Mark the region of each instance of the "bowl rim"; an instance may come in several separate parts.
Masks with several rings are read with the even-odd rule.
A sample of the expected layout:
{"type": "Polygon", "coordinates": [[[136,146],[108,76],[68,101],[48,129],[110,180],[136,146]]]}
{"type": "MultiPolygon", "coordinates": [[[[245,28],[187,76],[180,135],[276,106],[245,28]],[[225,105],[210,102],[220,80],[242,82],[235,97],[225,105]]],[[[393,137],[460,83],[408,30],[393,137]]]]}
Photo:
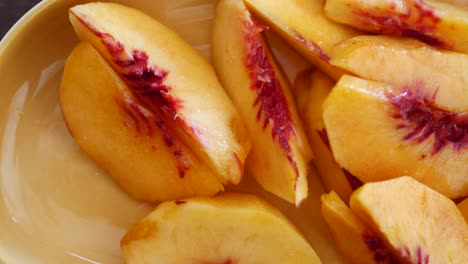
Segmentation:
{"type": "MultiPolygon", "coordinates": [[[[52,4],[56,0],[42,0],[36,4],[24,14],[22,15],[20,19],[16,21],[13,25],[6,33],[0,41],[0,58],[6,53],[7,53],[9,48],[17,37],[26,27],[30,25],[36,16],[43,12],[46,8],[52,4]]],[[[0,255],[0,264],[7,264],[3,257],[5,257],[0,255]]]]}
{"type": "Polygon", "coordinates": [[[7,32],[4,36],[0,42],[0,58],[5,54],[8,48],[21,32],[32,22],[34,18],[41,13],[56,0],[42,0],[36,4],[30,9],[18,20],[14,24],[7,32]]]}

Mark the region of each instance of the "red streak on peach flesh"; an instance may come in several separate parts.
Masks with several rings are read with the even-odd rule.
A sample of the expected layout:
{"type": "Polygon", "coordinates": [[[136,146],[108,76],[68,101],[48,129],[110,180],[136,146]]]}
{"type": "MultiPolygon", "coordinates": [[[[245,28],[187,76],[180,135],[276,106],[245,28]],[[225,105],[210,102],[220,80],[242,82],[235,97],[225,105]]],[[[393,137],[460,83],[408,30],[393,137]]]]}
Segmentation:
{"type": "Polygon", "coordinates": [[[138,50],[133,50],[131,57],[127,54],[124,46],[111,35],[109,33],[101,32],[95,28],[88,22],[77,16],[84,25],[98,37],[111,55],[116,66],[120,67],[120,72],[122,76],[136,95],[145,102],[149,102],[154,106],[161,109],[164,114],[168,115],[171,119],[176,120],[178,116],[179,111],[182,106],[182,101],[174,97],[169,93],[173,88],[165,84],[165,79],[170,73],[154,65],[149,65],[148,60],[148,56],[144,51],[138,50]]]}
{"type": "MultiPolygon", "coordinates": [[[[157,109],[160,109],[163,114],[167,115],[174,120],[177,120],[184,125],[184,121],[177,118],[178,112],[182,106],[182,102],[169,94],[171,87],[165,84],[165,79],[169,73],[155,66],[148,65],[148,56],[145,52],[138,50],[132,51],[132,58],[126,54],[125,47],[110,34],[98,30],[78,15],[76,15],[80,22],[98,37],[111,55],[115,64],[120,68],[121,75],[126,81],[129,87],[142,102],[149,103],[157,109]]],[[[143,107],[135,102],[126,100],[123,107],[125,111],[133,120],[138,133],[145,131],[148,136],[154,135],[154,123],[162,134],[165,142],[167,146],[174,149],[173,153],[178,163],[178,169],[180,178],[184,178],[185,174],[189,167],[187,160],[171,135],[165,123],[154,115],[149,116],[143,113],[143,107]]],[[[129,125],[124,123],[125,126],[129,125]]]]}
{"type": "Polygon", "coordinates": [[[184,201],[181,200],[173,202],[177,205],[182,205],[187,203],[187,201],[184,201]]]}
{"type": "Polygon", "coordinates": [[[374,259],[376,263],[389,264],[401,264],[406,263],[425,264],[429,264],[429,255],[419,246],[415,249],[414,256],[408,247],[399,248],[394,250],[388,245],[379,237],[372,234],[364,233],[361,237],[368,248],[374,255],[374,259]]]}
{"type": "Polygon", "coordinates": [[[434,9],[422,0],[407,0],[408,10],[406,13],[402,14],[393,13],[393,11],[385,11],[379,10],[365,11],[355,8],[354,13],[359,21],[364,26],[372,30],[372,31],[391,35],[395,35],[415,38],[430,45],[451,50],[453,48],[448,43],[444,42],[442,37],[438,36],[436,32],[434,32],[441,20],[435,13],[434,9]]]}
{"type": "Polygon", "coordinates": [[[398,257],[393,254],[392,250],[386,245],[382,239],[374,235],[364,233],[361,237],[369,250],[373,253],[374,260],[376,263],[397,264],[402,264],[402,262],[400,262],[398,257]]]}
{"type": "Polygon", "coordinates": [[[246,10],[244,19],[245,47],[246,51],[245,64],[248,71],[252,83],[250,88],[258,95],[254,103],[254,107],[259,107],[257,114],[257,121],[260,122],[263,118],[263,127],[264,131],[270,124],[272,128],[272,138],[277,141],[287,156],[288,160],[294,168],[295,172],[299,177],[299,173],[297,165],[293,158],[292,151],[289,141],[296,135],[291,113],[288,107],[288,103],[286,98],[282,91],[281,84],[277,77],[271,61],[267,54],[267,51],[262,38],[261,32],[267,29],[267,27],[253,21],[249,13],[246,10]]]}
{"type": "MultiPolygon", "coordinates": [[[[157,130],[161,133],[165,143],[168,147],[172,149],[174,157],[176,158],[178,172],[180,178],[184,178],[186,173],[189,169],[189,163],[185,157],[182,151],[176,142],[171,136],[166,126],[163,121],[142,106],[138,103],[130,99],[127,99],[120,103],[119,103],[123,109],[126,114],[132,119],[133,123],[138,134],[145,134],[149,137],[153,136],[157,130]]],[[[127,123],[123,124],[127,127],[130,125],[127,123]]],[[[154,145],[151,150],[155,150],[154,145]]]]}
{"type": "Polygon", "coordinates": [[[451,145],[455,151],[465,151],[468,147],[468,113],[456,113],[438,109],[432,106],[435,99],[435,95],[430,98],[422,94],[421,82],[411,87],[405,87],[400,95],[387,95],[393,106],[391,114],[393,118],[402,121],[396,128],[407,132],[403,138],[405,140],[412,141],[416,143],[420,143],[433,136],[434,140],[432,151],[432,155],[435,155],[447,146],[451,145]]]}
{"type": "Polygon", "coordinates": [[[295,36],[298,41],[305,46],[314,53],[321,59],[327,62],[329,62],[331,59],[329,55],[322,49],[316,44],[311,41],[305,39],[302,35],[295,31],[294,32],[295,36]]]}
{"type": "Polygon", "coordinates": [[[429,256],[426,252],[422,250],[422,248],[418,246],[414,255],[416,259],[414,260],[412,255],[411,252],[408,247],[405,246],[405,247],[397,249],[397,253],[399,254],[400,258],[404,260],[406,264],[407,263],[425,264],[429,264],[429,256]]]}

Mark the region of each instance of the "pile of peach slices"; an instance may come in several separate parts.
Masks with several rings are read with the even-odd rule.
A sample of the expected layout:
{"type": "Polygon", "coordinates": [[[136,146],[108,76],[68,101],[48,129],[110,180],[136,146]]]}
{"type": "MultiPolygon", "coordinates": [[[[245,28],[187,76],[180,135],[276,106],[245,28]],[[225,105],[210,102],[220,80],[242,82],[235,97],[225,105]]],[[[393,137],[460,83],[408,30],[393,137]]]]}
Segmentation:
{"type": "Polygon", "coordinates": [[[240,184],[244,173],[252,177],[266,190],[299,207],[308,196],[308,181],[316,168],[327,193],[322,196],[322,213],[341,253],[351,263],[468,264],[468,256],[468,206],[468,162],[468,3],[460,0],[312,0],[220,0],[215,14],[212,43],[213,66],[173,31],[140,11],[114,3],[91,3],[72,7],[69,18],[81,42],[67,60],[60,91],[60,102],[64,118],[71,134],[84,151],[113,177],[123,190],[138,200],[160,204],[154,212],[134,226],[122,240],[122,255],[128,263],[332,263],[317,254],[292,223],[275,208],[253,195],[223,192],[226,186],[240,184]],[[299,75],[293,88],[274,56],[263,33],[270,27],[317,68],[299,75]]]}

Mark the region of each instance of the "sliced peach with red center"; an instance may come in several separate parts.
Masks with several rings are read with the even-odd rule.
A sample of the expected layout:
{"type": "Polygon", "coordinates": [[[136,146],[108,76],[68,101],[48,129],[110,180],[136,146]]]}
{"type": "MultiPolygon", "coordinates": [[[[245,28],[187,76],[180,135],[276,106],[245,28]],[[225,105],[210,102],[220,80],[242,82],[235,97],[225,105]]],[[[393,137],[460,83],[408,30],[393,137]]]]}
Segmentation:
{"type": "Polygon", "coordinates": [[[92,43],[112,67],[125,81],[135,95],[146,107],[165,121],[182,141],[193,150],[196,155],[211,168],[223,183],[239,183],[242,177],[244,161],[250,149],[250,145],[241,118],[220,84],[212,67],[191,47],[175,33],[149,16],[137,10],[114,3],[90,3],[73,7],[70,11],[70,19],[79,37],[92,43]]]}
{"type": "Polygon", "coordinates": [[[350,200],[350,208],[333,192],[322,197],[322,212],[334,235],[338,246],[351,262],[356,264],[369,263],[409,263],[413,264],[444,263],[466,263],[468,259],[468,226],[452,200],[409,177],[402,177],[380,182],[366,184],[353,193],[350,200]]]}
{"type": "Polygon", "coordinates": [[[468,195],[468,145],[468,115],[464,112],[450,112],[434,107],[431,95],[426,94],[416,86],[396,87],[348,76],[344,76],[337,84],[327,99],[324,104],[324,119],[330,142],[335,158],[340,165],[364,182],[376,181],[399,177],[403,175],[410,175],[416,179],[451,198],[463,197],[468,195]]]}
{"type": "Polygon", "coordinates": [[[466,33],[468,30],[468,10],[465,4],[457,3],[453,1],[413,0],[389,0],[371,1],[349,0],[327,0],[325,7],[326,14],[332,20],[361,29],[377,33],[399,36],[412,37],[431,45],[441,48],[462,52],[468,52],[468,36],[466,33]]]}
{"type": "Polygon", "coordinates": [[[242,1],[238,0],[225,0],[220,2],[217,8],[214,25],[213,48],[213,55],[214,65],[219,77],[227,92],[239,110],[243,119],[250,137],[254,144],[246,164],[247,172],[253,176],[267,190],[288,201],[298,204],[307,197],[307,166],[313,156],[302,128],[288,84],[263,37],[261,32],[267,28],[253,20],[242,1]]]}
{"type": "Polygon", "coordinates": [[[409,177],[403,177],[383,182],[366,184],[352,195],[350,202],[351,209],[360,219],[374,231],[379,233],[385,238],[385,242],[392,247],[402,263],[468,263],[468,225],[452,200],[409,177]]]}
{"type": "Polygon", "coordinates": [[[468,76],[465,69],[468,68],[468,55],[454,52],[438,50],[415,40],[384,36],[359,36],[345,41],[334,48],[331,64],[364,78],[393,85],[403,93],[404,87],[415,86],[428,96],[433,97],[433,104],[440,108],[458,112],[468,112],[468,76]]]}
{"type": "Polygon", "coordinates": [[[71,54],[66,64],[60,91],[60,104],[65,121],[73,137],[83,150],[101,166],[111,174],[120,186],[135,198],[152,202],[180,199],[197,195],[213,195],[223,190],[222,184],[206,165],[199,160],[188,147],[175,137],[173,131],[157,116],[142,105],[129,88],[89,43],[81,43],[71,54]]]}

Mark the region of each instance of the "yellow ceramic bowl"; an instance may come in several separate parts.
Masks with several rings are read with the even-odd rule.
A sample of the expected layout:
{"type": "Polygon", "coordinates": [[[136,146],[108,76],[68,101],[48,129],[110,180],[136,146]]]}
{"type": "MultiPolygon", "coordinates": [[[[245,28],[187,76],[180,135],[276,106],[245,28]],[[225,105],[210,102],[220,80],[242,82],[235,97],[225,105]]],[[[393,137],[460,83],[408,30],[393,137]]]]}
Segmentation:
{"type": "MultiPolygon", "coordinates": [[[[154,206],[135,202],[119,189],[113,181],[84,154],[70,136],[63,121],[58,103],[58,90],[65,60],[78,41],[68,20],[68,9],[74,5],[87,2],[83,0],[49,0],[41,3],[28,13],[9,33],[0,45],[0,244],[0,262],[11,263],[121,263],[119,241],[131,224],[147,214],[154,206]]],[[[216,0],[124,0],[116,1],[143,10],[171,27],[209,59],[210,54],[211,24],[216,0]]],[[[300,210],[267,194],[250,182],[238,188],[242,191],[257,193],[282,210],[299,227],[325,263],[343,263],[334,246],[324,222],[319,213],[319,196],[323,191],[318,183],[311,179],[311,197],[300,210]]],[[[282,63],[288,63],[289,74],[292,79],[298,70],[309,66],[273,36],[274,48],[281,58],[289,57],[282,63]]]]}

